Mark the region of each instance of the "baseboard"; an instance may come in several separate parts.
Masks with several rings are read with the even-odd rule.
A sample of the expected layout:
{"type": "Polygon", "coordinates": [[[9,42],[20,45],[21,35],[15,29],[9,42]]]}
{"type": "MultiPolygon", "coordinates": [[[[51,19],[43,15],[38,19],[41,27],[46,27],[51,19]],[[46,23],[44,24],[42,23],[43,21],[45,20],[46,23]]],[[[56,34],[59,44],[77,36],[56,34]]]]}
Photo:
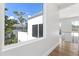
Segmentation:
{"type": "Polygon", "coordinates": [[[48,56],[59,44],[58,42],[57,44],[50,48],[47,52],[42,55],[44,56],[48,56]]]}

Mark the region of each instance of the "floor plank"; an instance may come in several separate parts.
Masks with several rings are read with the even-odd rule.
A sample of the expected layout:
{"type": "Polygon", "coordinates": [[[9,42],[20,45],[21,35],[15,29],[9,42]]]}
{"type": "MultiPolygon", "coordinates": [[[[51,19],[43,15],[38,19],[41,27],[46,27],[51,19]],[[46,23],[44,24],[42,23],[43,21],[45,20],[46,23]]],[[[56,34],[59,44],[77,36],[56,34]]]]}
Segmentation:
{"type": "Polygon", "coordinates": [[[78,48],[79,50],[78,45],[77,43],[64,42],[63,42],[58,46],[57,46],[55,50],[50,53],[49,56],[78,56],[79,55],[78,48]]]}

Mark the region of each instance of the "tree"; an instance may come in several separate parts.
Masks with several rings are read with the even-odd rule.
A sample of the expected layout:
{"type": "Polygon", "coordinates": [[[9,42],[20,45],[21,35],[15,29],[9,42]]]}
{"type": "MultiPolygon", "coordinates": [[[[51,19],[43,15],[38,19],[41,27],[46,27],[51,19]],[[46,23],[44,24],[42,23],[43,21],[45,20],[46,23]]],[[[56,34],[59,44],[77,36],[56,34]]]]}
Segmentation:
{"type": "Polygon", "coordinates": [[[15,43],[19,42],[18,41],[14,34],[13,33],[13,25],[17,23],[18,22],[14,19],[8,19],[8,15],[7,17],[6,13],[8,10],[9,9],[5,8],[5,45],[15,43]]]}
{"type": "MultiPolygon", "coordinates": [[[[23,24],[26,19],[24,17],[25,13],[23,12],[13,11],[13,13],[17,16],[19,21],[22,26],[23,26],[23,24]]],[[[24,28],[23,29],[24,31],[24,28]]]]}
{"type": "MultiPolygon", "coordinates": [[[[8,19],[8,17],[9,16],[5,15],[5,33],[8,33],[12,32],[13,28],[13,25],[19,22],[16,21],[18,20],[12,19],[8,19]]],[[[9,11],[7,10],[9,9],[5,8],[5,12],[9,11]]]]}
{"type": "Polygon", "coordinates": [[[13,11],[13,13],[17,16],[20,23],[23,24],[23,22],[27,19],[24,18],[24,14],[26,13],[23,12],[13,11]]]}
{"type": "Polygon", "coordinates": [[[5,11],[8,11],[7,7],[6,9],[5,7],[5,11]]]}
{"type": "Polygon", "coordinates": [[[13,25],[16,23],[14,21],[10,19],[11,20],[5,20],[5,32],[8,33],[12,32],[13,28],[13,25]]]}

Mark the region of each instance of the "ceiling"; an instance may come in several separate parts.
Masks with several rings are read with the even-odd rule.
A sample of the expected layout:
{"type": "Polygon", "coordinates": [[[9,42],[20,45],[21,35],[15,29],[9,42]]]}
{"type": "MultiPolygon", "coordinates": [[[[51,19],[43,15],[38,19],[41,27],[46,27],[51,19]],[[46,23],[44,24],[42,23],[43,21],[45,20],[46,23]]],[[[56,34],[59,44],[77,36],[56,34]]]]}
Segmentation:
{"type": "Polygon", "coordinates": [[[59,3],[57,4],[59,9],[61,9],[65,8],[74,4],[77,4],[75,3],[59,3]]]}

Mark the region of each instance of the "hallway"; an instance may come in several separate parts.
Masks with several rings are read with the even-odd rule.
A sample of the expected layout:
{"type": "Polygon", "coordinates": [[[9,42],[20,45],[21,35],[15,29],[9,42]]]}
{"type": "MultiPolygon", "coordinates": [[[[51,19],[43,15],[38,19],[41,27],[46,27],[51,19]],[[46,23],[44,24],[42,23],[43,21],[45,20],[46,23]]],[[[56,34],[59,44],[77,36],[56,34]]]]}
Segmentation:
{"type": "Polygon", "coordinates": [[[48,55],[51,56],[78,56],[79,55],[78,48],[78,44],[76,43],[64,42],[63,42],[57,47],[55,47],[57,48],[48,55]]]}

